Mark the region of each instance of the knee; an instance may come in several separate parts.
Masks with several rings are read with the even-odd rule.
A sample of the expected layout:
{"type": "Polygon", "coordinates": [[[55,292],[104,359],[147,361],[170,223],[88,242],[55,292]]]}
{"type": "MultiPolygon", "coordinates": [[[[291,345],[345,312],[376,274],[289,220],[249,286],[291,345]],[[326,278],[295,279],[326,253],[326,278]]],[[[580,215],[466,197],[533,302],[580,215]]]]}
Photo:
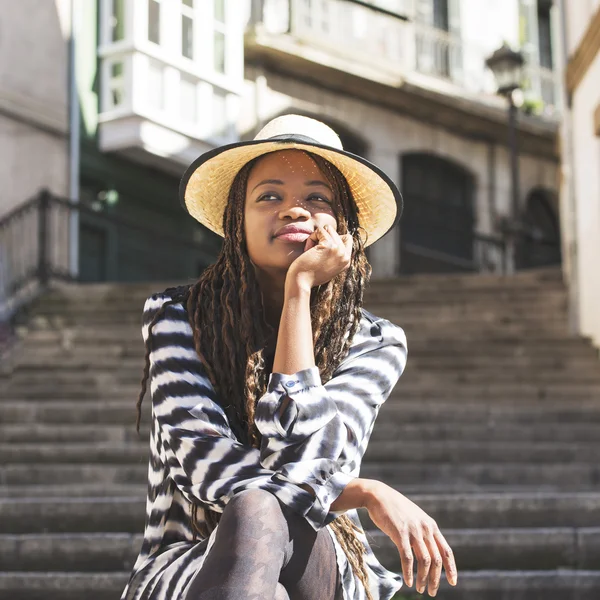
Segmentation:
{"type": "Polygon", "coordinates": [[[250,518],[268,515],[270,519],[277,521],[285,519],[281,505],[278,500],[274,495],[267,491],[259,489],[249,489],[236,494],[231,499],[227,504],[224,510],[230,513],[234,513],[238,516],[244,516],[250,518]]]}

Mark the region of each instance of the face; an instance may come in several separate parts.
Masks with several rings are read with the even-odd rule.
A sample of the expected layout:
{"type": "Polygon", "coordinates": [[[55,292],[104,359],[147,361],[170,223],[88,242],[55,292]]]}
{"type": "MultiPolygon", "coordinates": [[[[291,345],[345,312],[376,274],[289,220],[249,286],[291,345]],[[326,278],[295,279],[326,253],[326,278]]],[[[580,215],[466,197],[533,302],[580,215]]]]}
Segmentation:
{"type": "Polygon", "coordinates": [[[336,206],[337,199],[325,176],[309,155],[297,150],[285,150],[268,154],[260,158],[250,172],[247,186],[245,204],[245,233],[249,257],[256,267],[270,273],[286,272],[292,262],[303,252],[306,240],[310,233],[294,232],[282,233],[281,228],[292,225],[312,233],[318,226],[331,225],[337,229],[336,206]]]}

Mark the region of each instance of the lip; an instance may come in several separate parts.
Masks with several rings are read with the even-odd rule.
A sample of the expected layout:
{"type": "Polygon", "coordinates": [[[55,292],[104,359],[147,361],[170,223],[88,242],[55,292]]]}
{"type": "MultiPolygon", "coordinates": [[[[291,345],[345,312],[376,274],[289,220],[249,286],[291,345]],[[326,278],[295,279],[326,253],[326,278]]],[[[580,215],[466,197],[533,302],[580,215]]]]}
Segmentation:
{"type": "Polygon", "coordinates": [[[309,238],[311,234],[307,232],[291,232],[289,233],[284,233],[277,236],[276,235],[276,239],[291,242],[305,242],[309,238]]]}
{"type": "Polygon", "coordinates": [[[294,224],[290,224],[280,228],[275,234],[275,237],[288,237],[292,234],[302,234],[306,236],[304,239],[309,236],[313,233],[313,228],[307,225],[294,224]]]}

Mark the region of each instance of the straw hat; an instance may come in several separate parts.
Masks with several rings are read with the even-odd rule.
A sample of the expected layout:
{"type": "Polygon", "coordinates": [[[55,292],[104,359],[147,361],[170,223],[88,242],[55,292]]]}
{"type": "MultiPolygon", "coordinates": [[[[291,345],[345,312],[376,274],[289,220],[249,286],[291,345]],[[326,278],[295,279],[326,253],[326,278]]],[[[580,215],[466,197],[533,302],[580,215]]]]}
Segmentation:
{"type": "Polygon", "coordinates": [[[379,168],[365,159],[344,150],[339,137],[328,125],[311,118],[291,114],[278,117],[268,122],[252,141],[238,142],[218,147],[203,154],[188,167],[181,180],[179,195],[181,204],[189,214],[212,231],[223,237],[223,216],[230,188],[236,175],[244,165],[254,158],[271,152],[288,149],[305,150],[321,156],[337,167],[347,180],[358,209],[359,224],[368,234],[365,246],[369,246],[395,227],[401,215],[403,204],[401,193],[393,181],[379,168]]]}

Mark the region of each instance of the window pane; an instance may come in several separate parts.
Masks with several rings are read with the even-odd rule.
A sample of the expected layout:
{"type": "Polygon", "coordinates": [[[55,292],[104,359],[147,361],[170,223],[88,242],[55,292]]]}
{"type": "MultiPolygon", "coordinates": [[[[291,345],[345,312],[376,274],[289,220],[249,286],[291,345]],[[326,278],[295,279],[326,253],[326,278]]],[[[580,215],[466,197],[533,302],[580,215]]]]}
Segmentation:
{"type": "Polygon", "coordinates": [[[191,8],[195,7],[194,6],[194,0],[182,0],[184,5],[188,6],[191,8]]]}
{"type": "Polygon", "coordinates": [[[218,22],[225,23],[225,0],[215,0],[214,6],[214,10],[215,20],[220,21],[218,22]]]}
{"type": "Polygon", "coordinates": [[[194,59],[194,50],[193,27],[193,19],[186,15],[182,15],[182,55],[190,59],[194,59]]]}
{"type": "Polygon", "coordinates": [[[160,44],[160,3],[156,0],[148,0],[148,40],[154,43],[160,44]]]}
{"type": "Polygon", "coordinates": [[[124,31],[125,27],[125,0],[112,0],[111,29],[111,39],[113,42],[123,40],[125,33],[124,31]]]}
{"type": "Polygon", "coordinates": [[[148,89],[149,103],[154,109],[161,110],[164,108],[164,93],[163,70],[162,66],[159,63],[151,62],[149,67],[148,78],[148,89]]]}
{"type": "Polygon", "coordinates": [[[196,100],[196,86],[195,82],[182,77],[180,84],[180,110],[182,119],[191,123],[195,123],[197,119],[196,100]]]}
{"type": "Polygon", "coordinates": [[[118,61],[120,62],[116,62],[112,63],[111,68],[111,77],[113,78],[120,77],[123,73],[123,61],[118,61]]]}
{"type": "Polygon", "coordinates": [[[123,100],[123,96],[124,96],[122,87],[118,86],[111,89],[111,99],[112,107],[115,108],[122,104],[123,100]]]}
{"type": "Polygon", "coordinates": [[[215,90],[213,94],[213,115],[212,113],[213,131],[213,135],[222,135],[226,132],[227,126],[226,99],[227,94],[215,90]]]}
{"type": "Polygon", "coordinates": [[[214,67],[216,71],[221,73],[225,73],[225,35],[223,32],[215,31],[214,34],[214,67]]]}
{"type": "Polygon", "coordinates": [[[123,77],[124,71],[124,65],[123,61],[117,61],[110,64],[110,77],[109,81],[110,99],[111,107],[114,108],[122,104],[124,99],[124,81],[123,77]]]}

